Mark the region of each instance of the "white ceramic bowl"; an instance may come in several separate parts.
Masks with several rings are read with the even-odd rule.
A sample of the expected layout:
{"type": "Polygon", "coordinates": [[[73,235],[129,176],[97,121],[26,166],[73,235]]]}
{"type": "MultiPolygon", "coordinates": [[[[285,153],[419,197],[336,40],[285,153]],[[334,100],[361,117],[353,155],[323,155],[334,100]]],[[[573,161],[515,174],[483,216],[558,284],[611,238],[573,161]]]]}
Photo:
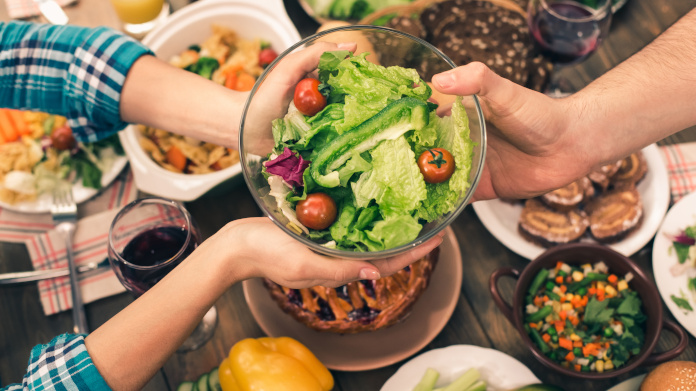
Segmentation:
{"type": "MultiPolygon", "coordinates": [[[[169,16],[165,22],[146,36],[142,42],[154,51],[157,56],[166,61],[192,44],[202,42],[212,34],[211,25],[216,24],[231,28],[243,38],[248,39],[260,38],[270,42],[272,47],[280,53],[300,40],[300,35],[286,13],[282,0],[204,0],[187,6],[169,16]]],[[[242,171],[239,163],[217,172],[206,174],[182,174],[169,171],[161,167],[148,156],[139,144],[139,133],[135,126],[129,126],[119,134],[121,142],[131,164],[137,189],[147,193],[181,201],[190,201],[196,199],[218,185],[240,175],[242,171]]]]}

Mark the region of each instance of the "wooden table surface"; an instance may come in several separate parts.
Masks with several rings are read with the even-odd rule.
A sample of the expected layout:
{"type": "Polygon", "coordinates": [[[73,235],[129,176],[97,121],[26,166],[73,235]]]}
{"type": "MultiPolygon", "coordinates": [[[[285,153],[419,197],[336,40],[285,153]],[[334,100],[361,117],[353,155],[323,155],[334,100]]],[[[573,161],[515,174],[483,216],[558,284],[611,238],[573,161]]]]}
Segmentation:
{"type": "MultiPolygon", "coordinates": [[[[456,344],[468,344],[497,349],[514,357],[526,365],[544,382],[563,386],[567,390],[603,390],[630,377],[647,372],[647,368],[639,368],[630,373],[610,380],[591,382],[564,378],[542,366],[523,345],[520,337],[496,307],[488,291],[488,278],[495,269],[505,266],[522,268],[529,262],[496,240],[485,228],[469,205],[452,225],[460,246],[465,269],[460,297],[451,318],[443,330],[421,352],[456,344]]],[[[639,50],[696,5],[696,0],[631,0],[615,15],[610,35],[597,52],[581,64],[562,70],[576,88],[580,88],[639,50]]],[[[24,373],[30,350],[34,345],[48,342],[56,335],[72,330],[71,312],[45,317],[42,312],[36,286],[29,284],[0,288],[0,386],[19,381],[24,373]]],[[[252,316],[243,296],[242,285],[238,284],[229,290],[217,303],[220,321],[213,340],[195,352],[174,355],[145,389],[152,390],[173,390],[180,381],[193,379],[217,366],[235,342],[246,337],[260,337],[264,335],[252,316]]],[[[207,195],[186,205],[199,223],[204,237],[211,235],[229,221],[261,214],[245,185],[239,182],[223,192],[207,195]]],[[[402,365],[403,361],[386,367],[362,372],[334,371],[336,390],[377,390],[402,365]]],[[[81,0],[77,5],[66,8],[72,24],[87,26],[105,25],[118,28],[118,21],[107,0],[81,0]]],[[[130,294],[123,294],[87,304],[88,321],[93,330],[131,302],[130,294]]],[[[27,249],[21,244],[0,243],[0,272],[31,270],[27,249]]],[[[288,12],[303,37],[311,33],[319,26],[299,6],[295,0],[284,0],[288,12]]],[[[652,241],[631,258],[650,275],[652,241]]],[[[696,128],[691,128],[663,140],[660,144],[696,141],[696,128]]],[[[696,361],[696,340],[690,336],[690,345],[678,359],[696,361]]],[[[676,337],[664,332],[656,349],[662,351],[674,346],[676,337]]],[[[501,291],[510,298],[513,281],[501,281],[501,291]]],[[[0,20],[9,20],[5,7],[0,7],[0,20]]],[[[172,0],[173,9],[181,5],[178,1],[172,0]]],[[[672,318],[665,306],[666,317],[672,318]]]]}

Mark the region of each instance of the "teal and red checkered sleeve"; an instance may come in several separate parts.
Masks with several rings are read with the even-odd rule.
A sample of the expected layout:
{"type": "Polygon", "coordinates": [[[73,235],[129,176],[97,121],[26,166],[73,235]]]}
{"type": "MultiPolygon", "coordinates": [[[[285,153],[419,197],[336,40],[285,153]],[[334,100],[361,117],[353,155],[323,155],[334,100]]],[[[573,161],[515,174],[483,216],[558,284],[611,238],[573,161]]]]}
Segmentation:
{"type": "Polygon", "coordinates": [[[142,55],[152,53],[148,48],[133,39],[106,27],[90,28],[75,26],[47,25],[14,21],[0,24],[0,107],[42,111],[65,116],[76,137],[83,142],[95,141],[108,136],[126,126],[120,117],[119,106],[122,88],[131,65],[142,55]]]}
{"type": "Polygon", "coordinates": [[[21,384],[13,384],[1,390],[6,391],[28,390],[35,391],[49,390],[72,391],[92,391],[111,390],[94,365],[84,343],[84,335],[64,334],[54,338],[49,344],[36,346],[32,350],[27,371],[21,384]]]}

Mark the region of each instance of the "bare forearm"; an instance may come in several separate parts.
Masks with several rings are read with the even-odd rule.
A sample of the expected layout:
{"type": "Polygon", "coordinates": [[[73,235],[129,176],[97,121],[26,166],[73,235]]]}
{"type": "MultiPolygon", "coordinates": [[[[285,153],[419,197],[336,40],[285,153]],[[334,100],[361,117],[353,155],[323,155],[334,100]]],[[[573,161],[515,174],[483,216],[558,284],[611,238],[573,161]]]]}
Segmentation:
{"type": "Polygon", "coordinates": [[[173,132],[182,135],[230,147],[237,148],[239,123],[243,106],[247,93],[236,92],[186,71],[171,66],[151,56],[144,56],[135,62],[128,74],[122,92],[120,109],[122,118],[125,122],[144,124],[173,132]]]}
{"type": "Polygon", "coordinates": [[[576,106],[573,129],[579,133],[588,133],[587,152],[591,161],[606,162],[617,159],[669,135],[696,124],[696,110],[693,105],[696,100],[696,10],[693,10],[642,50],[595,81],[571,98],[576,106]]]}
{"type": "Polygon", "coordinates": [[[224,292],[234,283],[244,278],[231,260],[220,256],[223,252],[215,248],[214,243],[205,242],[194,253],[156,285],[103,325],[86,337],[85,342],[89,353],[95,365],[111,388],[115,390],[140,389],[148,382],[183,342],[197,325],[207,311],[224,292]]]}

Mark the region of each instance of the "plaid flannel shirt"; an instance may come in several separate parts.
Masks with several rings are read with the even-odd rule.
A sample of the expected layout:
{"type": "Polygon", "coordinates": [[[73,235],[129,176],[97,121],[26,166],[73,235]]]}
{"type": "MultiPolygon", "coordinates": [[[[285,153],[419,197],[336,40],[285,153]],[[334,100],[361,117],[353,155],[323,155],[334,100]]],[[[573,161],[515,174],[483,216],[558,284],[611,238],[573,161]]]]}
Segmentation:
{"type": "Polygon", "coordinates": [[[94,365],[84,344],[84,335],[64,334],[53,339],[49,344],[36,346],[32,349],[28,369],[21,384],[13,384],[1,390],[5,391],[32,390],[82,391],[87,390],[111,390],[94,365]]]}
{"type": "Polygon", "coordinates": [[[42,111],[65,116],[76,137],[83,142],[96,141],[124,128],[127,124],[120,119],[119,109],[121,92],[127,73],[133,62],[142,55],[152,53],[149,49],[133,39],[106,27],[90,28],[74,26],[46,25],[14,21],[0,24],[0,107],[7,107],[42,111]]]}

